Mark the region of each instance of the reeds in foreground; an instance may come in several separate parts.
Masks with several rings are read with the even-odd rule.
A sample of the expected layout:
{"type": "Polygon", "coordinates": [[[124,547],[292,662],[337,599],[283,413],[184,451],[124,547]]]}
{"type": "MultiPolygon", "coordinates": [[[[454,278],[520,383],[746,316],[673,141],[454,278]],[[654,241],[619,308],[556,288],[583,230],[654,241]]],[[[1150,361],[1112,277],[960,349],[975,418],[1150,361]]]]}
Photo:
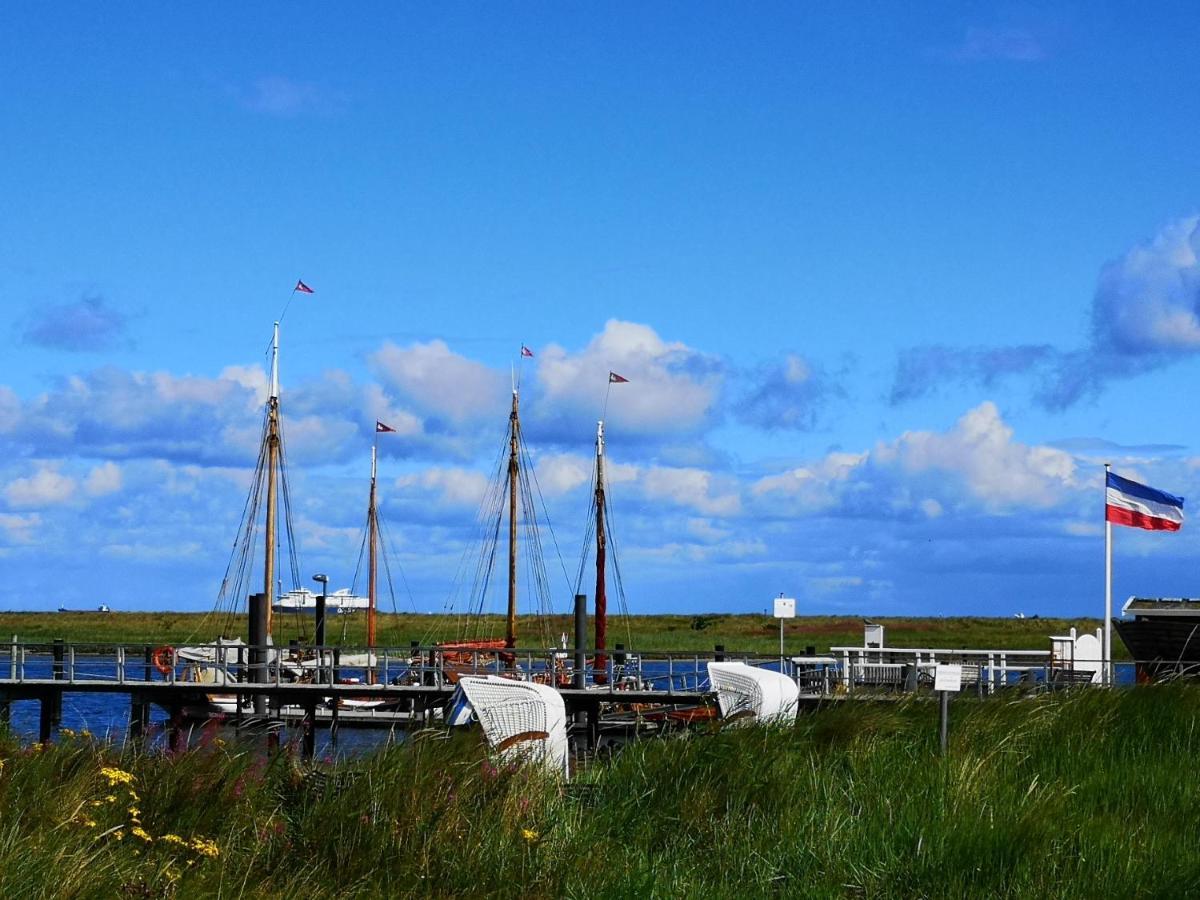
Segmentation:
{"type": "Polygon", "coordinates": [[[794,729],[740,728],[637,743],[590,767],[566,787],[529,770],[494,765],[473,735],[421,734],[369,756],[304,770],[291,755],[218,741],[178,756],[112,748],[84,735],[66,734],[43,750],[0,737],[0,897],[370,897],[466,895],[540,897],[710,896],[723,897],[1181,897],[1200,892],[1200,791],[1190,771],[1200,752],[1200,686],[1177,684],[1122,691],[1082,690],[1065,694],[955,702],[949,755],[937,754],[935,705],[843,703],[801,717],[794,729]]]}

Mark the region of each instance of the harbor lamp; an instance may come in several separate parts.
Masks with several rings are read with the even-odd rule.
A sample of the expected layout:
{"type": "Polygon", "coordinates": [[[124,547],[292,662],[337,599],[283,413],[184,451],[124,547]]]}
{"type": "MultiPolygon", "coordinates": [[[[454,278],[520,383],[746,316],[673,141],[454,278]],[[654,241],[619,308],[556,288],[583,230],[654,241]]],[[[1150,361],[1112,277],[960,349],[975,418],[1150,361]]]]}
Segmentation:
{"type": "Polygon", "coordinates": [[[317,599],[315,622],[315,642],[318,648],[325,646],[325,629],[328,575],[318,573],[312,576],[312,580],[321,584],[321,593],[317,599]]]}

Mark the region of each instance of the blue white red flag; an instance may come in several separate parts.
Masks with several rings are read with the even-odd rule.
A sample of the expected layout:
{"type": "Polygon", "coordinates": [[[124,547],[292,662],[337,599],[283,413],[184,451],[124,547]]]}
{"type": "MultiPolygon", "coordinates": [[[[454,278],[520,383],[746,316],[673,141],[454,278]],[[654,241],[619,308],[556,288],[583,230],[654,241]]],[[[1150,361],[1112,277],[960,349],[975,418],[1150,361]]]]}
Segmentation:
{"type": "Polygon", "coordinates": [[[1182,527],[1184,499],[1116,475],[1110,471],[1107,475],[1106,488],[1106,520],[1115,524],[1153,530],[1176,531],[1182,527]]]}

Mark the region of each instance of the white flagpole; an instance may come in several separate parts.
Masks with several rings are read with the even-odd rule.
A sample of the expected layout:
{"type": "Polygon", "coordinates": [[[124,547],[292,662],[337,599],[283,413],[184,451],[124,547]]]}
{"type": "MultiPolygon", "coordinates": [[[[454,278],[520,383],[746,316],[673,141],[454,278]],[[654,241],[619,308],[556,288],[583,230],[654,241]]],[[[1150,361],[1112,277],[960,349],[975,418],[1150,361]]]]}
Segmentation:
{"type": "MultiPolygon", "coordinates": [[[[1112,616],[1112,524],[1105,514],[1105,601],[1103,658],[1104,662],[1104,679],[1106,683],[1111,685],[1114,681],[1114,674],[1112,664],[1111,620],[1112,616]]],[[[1107,493],[1108,475],[1112,464],[1105,463],[1105,507],[1107,507],[1107,493]]]]}

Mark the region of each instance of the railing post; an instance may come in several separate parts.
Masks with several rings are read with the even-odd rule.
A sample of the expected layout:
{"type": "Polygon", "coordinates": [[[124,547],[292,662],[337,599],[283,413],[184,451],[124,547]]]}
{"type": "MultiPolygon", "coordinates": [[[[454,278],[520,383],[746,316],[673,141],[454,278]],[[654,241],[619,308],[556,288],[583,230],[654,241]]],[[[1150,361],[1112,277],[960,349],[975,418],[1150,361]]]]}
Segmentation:
{"type": "MultiPolygon", "coordinates": [[[[64,681],[64,653],[65,643],[64,639],[54,639],[53,650],[53,662],[52,667],[54,681],[64,681]]],[[[55,690],[51,697],[51,717],[52,725],[56,727],[61,723],[62,713],[62,690],[55,690]]]]}
{"type": "Polygon", "coordinates": [[[76,652],[75,647],[73,644],[67,648],[67,682],[72,684],[75,680],[75,662],[76,652]]]}

